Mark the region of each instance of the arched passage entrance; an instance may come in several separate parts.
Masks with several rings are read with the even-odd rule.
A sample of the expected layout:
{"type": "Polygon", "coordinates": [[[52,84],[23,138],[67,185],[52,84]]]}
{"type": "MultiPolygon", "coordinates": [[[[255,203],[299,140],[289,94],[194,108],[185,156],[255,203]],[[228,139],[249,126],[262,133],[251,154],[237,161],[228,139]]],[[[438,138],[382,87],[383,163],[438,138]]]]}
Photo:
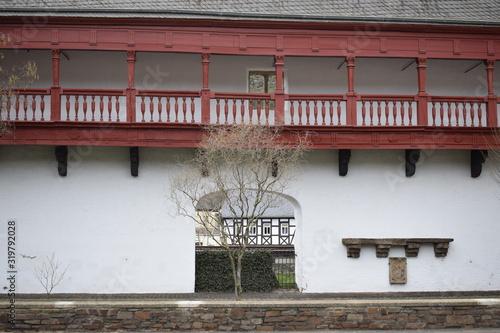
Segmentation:
{"type": "MultiPolygon", "coordinates": [[[[296,288],[295,246],[297,231],[297,218],[300,214],[299,205],[295,199],[287,195],[279,194],[279,200],[273,199],[273,204],[266,208],[258,210],[262,212],[259,216],[248,217],[236,208],[226,203],[223,194],[216,192],[204,196],[199,201],[196,207],[198,218],[196,228],[196,247],[198,251],[212,248],[216,249],[222,245],[237,246],[242,242],[246,242],[247,250],[265,249],[271,251],[273,258],[273,268],[281,288],[296,288]]],[[[259,205],[259,203],[249,201],[248,206],[259,205]]]]}

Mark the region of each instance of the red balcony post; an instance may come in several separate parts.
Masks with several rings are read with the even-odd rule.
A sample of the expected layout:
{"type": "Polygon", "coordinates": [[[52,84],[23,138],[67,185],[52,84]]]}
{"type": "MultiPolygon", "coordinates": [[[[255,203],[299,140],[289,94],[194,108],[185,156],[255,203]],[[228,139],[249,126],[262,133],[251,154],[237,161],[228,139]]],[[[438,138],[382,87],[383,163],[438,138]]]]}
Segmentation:
{"type": "Polygon", "coordinates": [[[210,54],[204,53],[202,56],[202,84],[201,99],[202,103],[201,107],[202,109],[201,111],[202,115],[201,120],[202,124],[210,124],[210,103],[211,95],[209,85],[209,74],[210,54]]]}
{"type": "Polygon", "coordinates": [[[497,97],[494,91],[494,68],[495,60],[485,60],[484,63],[486,68],[487,76],[488,89],[487,104],[487,126],[492,127],[498,127],[497,104],[497,97]]]}
{"type": "Polygon", "coordinates": [[[53,81],[51,89],[51,112],[50,121],[59,121],[61,117],[60,106],[61,87],[60,86],[60,49],[52,49],[52,67],[53,81]]]}
{"type": "Polygon", "coordinates": [[[426,65],[427,58],[418,58],[417,61],[418,85],[418,94],[417,99],[418,107],[417,124],[421,126],[428,126],[428,94],[426,91],[426,73],[427,63],[426,65]]]}
{"type": "Polygon", "coordinates": [[[348,89],[347,96],[346,125],[357,125],[357,95],[354,89],[354,77],[355,61],[355,57],[346,57],[347,66],[346,64],[347,69],[348,89]]]}
{"type": "Polygon", "coordinates": [[[284,56],[280,55],[275,57],[276,82],[275,99],[275,125],[284,125],[284,105],[285,101],[284,96],[283,75],[284,61],[284,56]]]}
{"type": "Polygon", "coordinates": [[[135,78],[135,68],[136,54],[134,50],[128,50],[127,53],[127,60],[128,68],[127,66],[128,76],[128,84],[126,92],[126,98],[127,122],[136,122],[136,101],[135,78]]]}

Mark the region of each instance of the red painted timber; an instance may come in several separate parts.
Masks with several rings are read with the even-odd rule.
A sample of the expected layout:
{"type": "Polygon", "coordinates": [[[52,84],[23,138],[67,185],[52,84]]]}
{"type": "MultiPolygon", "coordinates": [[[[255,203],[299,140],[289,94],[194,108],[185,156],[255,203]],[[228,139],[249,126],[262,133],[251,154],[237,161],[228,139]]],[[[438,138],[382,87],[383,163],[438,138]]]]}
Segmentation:
{"type": "MultiPolygon", "coordinates": [[[[202,136],[202,126],[198,124],[185,124],[181,126],[161,124],[140,123],[132,124],[87,123],[83,122],[17,122],[13,133],[4,135],[0,141],[0,145],[84,145],[107,146],[139,146],[162,147],[196,147],[202,136]]],[[[295,126],[284,128],[291,133],[299,131],[307,131],[311,133],[312,149],[469,149],[499,149],[500,147],[495,129],[489,128],[461,128],[416,126],[408,127],[393,127],[379,126],[375,127],[331,126],[295,126]]]]}
{"type": "Polygon", "coordinates": [[[389,31],[382,29],[382,25],[370,25],[350,31],[336,30],[333,24],[330,30],[251,28],[165,26],[161,28],[154,26],[108,26],[68,25],[64,26],[45,24],[33,27],[28,24],[11,25],[3,24],[1,32],[13,36],[12,41],[1,48],[104,50],[176,52],[263,55],[277,56],[346,56],[369,57],[406,57],[415,58],[424,56],[430,58],[498,60],[500,56],[500,36],[485,33],[492,31],[486,28],[478,33],[440,33],[389,31]]]}

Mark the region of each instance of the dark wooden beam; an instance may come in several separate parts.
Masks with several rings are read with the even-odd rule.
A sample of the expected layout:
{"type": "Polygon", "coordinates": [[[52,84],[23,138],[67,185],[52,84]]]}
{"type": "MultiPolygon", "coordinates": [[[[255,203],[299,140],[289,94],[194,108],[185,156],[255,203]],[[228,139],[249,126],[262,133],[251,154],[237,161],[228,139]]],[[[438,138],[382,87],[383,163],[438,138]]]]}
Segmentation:
{"type": "Polygon", "coordinates": [[[131,171],[131,175],[135,177],[137,177],[139,173],[139,147],[130,147],[130,155],[131,171]]]}
{"type": "Polygon", "coordinates": [[[58,174],[63,177],[67,176],[67,169],[68,151],[68,147],[66,146],[57,146],[56,145],[55,150],[56,159],[58,163],[58,174]]]}
{"type": "Polygon", "coordinates": [[[346,176],[348,172],[348,165],[350,161],[351,155],[351,150],[349,149],[339,149],[339,175],[342,176],[346,176]]]}

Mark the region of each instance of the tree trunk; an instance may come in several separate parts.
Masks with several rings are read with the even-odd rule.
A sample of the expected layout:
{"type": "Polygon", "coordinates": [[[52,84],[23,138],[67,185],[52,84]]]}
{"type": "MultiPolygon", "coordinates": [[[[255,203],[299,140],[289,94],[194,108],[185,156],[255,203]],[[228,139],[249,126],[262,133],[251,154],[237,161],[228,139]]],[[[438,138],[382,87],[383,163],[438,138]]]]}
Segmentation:
{"type": "Polygon", "coordinates": [[[242,259],[244,252],[245,251],[242,252],[238,251],[237,256],[236,275],[236,279],[235,284],[237,288],[237,300],[241,300],[242,288],[241,276],[242,266],[242,259]]]}
{"type": "Polygon", "coordinates": [[[229,253],[234,283],[235,298],[237,301],[241,300],[242,288],[241,278],[242,264],[242,259],[244,252],[245,251],[237,251],[236,253],[230,252],[229,253]],[[236,259],[235,257],[236,254],[236,259]]]}

